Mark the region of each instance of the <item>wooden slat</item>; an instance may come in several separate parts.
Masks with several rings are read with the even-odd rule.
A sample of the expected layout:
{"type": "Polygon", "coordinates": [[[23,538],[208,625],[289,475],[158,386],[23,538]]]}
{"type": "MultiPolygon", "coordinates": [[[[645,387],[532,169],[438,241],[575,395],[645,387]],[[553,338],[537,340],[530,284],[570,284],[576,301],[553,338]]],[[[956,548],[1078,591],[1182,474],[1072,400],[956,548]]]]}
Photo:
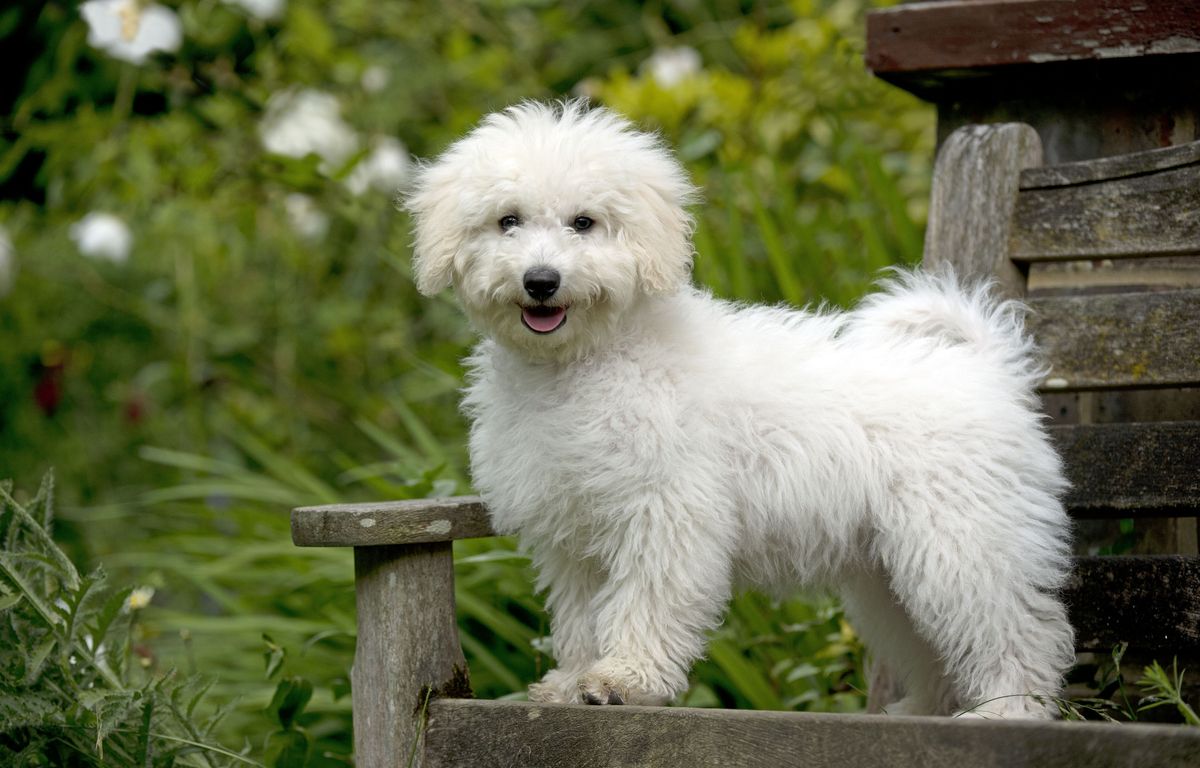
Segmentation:
{"type": "Polygon", "coordinates": [[[1054,426],[1049,430],[1066,465],[1067,475],[1072,485],[1066,499],[1067,508],[1075,518],[1094,518],[1195,515],[1200,513],[1200,421],[1128,423],[1054,426]]]}
{"type": "Polygon", "coordinates": [[[1009,244],[1012,258],[1018,261],[1066,260],[1188,254],[1200,254],[1200,164],[1191,164],[1149,174],[1124,177],[1102,182],[1021,190],[1017,199],[1009,244]]]}
{"type": "Polygon", "coordinates": [[[1020,189],[1025,190],[1076,185],[1140,175],[1200,163],[1200,140],[1181,145],[1160,148],[1134,153],[1022,170],[1020,178],[1020,189]]]}
{"type": "Polygon", "coordinates": [[[1187,386],[1200,381],[1200,290],[1182,290],[1162,293],[1107,294],[1092,296],[1061,296],[1032,299],[1029,303],[1033,311],[1028,321],[1028,328],[1041,347],[1052,368],[1042,387],[1043,391],[1145,387],[1187,386]]]}
{"type": "Polygon", "coordinates": [[[951,2],[914,2],[868,14],[866,65],[880,77],[896,73],[1037,64],[1061,61],[1106,60],[1200,52],[1200,17],[1193,2],[1163,3],[1132,3],[1127,0],[1023,0],[976,0],[951,2]]]}
{"type": "Polygon", "coordinates": [[[1029,264],[1027,298],[1061,295],[1093,295],[1103,293],[1158,292],[1182,289],[1200,289],[1200,258],[1189,256],[1149,257],[1137,259],[1070,261],[1052,261],[1029,264]]]}
{"type": "Polygon", "coordinates": [[[294,509],[291,517],[292,539],[297,546],[370,546],[440,542],[466,538],[494,536],[485,507],[479,498],[473,496],[374,503],[330,505],[294,509]]]}
{"type": "Polygon", "coordinates": [[[1043,766],[1103,768],[1194,768],[1200,749],[1200,730],[1177,726],[933,718],[619,706],[595,707],[464,700],[439,700],[432,703],[426,742],[427,768],[561,768],[565,766],[647,768],[778,768],[782,766],[880,768],[919,766],[930,768],[1017,768],[1043,766]]]}
{"type": "Polygon", "coordinates": [[[1200,558],[1193,556],[1154,556],[1086,557],[1076,559],[1076,566],[1065,592],[1072,624],[1076,631],[1076,647],[1081,650],[1108,653],[1118,642],[1128,642],[1131,648],[1162,654],[1166,659],[1174,655],[1200,652],[1200,558]]]}

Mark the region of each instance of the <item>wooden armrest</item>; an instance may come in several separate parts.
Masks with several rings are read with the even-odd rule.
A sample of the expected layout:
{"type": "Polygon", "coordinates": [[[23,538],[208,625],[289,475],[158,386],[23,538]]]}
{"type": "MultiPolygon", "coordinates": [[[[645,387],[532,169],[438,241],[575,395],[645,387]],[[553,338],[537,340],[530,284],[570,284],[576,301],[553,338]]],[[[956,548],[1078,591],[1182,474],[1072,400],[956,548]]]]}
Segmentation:
{"type": "Polygon", "coordinates": [[[328,505],[293,509],[291,517],[292,540],[298,546],[369,546],[445,542],[458,539],[494,536],[485,505],[478,496],[438,499],[427,499],[372,503],[328,505]]]}

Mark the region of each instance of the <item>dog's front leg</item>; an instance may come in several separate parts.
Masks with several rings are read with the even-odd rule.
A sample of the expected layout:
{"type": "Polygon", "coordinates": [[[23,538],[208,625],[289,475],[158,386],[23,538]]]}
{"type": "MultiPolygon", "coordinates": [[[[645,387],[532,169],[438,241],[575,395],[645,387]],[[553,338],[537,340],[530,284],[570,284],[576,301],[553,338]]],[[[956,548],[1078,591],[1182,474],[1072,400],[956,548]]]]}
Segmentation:
{"type": "Polygon", "coordinates": [[[601,656],[592,607],[596,595],[603,583],[599,565],[587,558],[580,558],[562,548],[548,547],[535,552],[535,566],[538,573],[538,590],[547,592],[546,606],[551,618],[551,635],[556,667],[545,674],[540,681],[529,686],[529,700],[537,702],[566,703],[579,701],[577,679],[601,656]]]}
{"type": "Polygon", "coordinates": [[[671,500],[660,497],[641,501],[618,532],[606,557],[607,581],[595,597],[595,620],[602,657],[578,679],[579,698],[586,704],[662,704],[686,688],[689,666],[703,654],[706,632],[717,626],[730,592],[731,540],[727,519],[711,506],[711,499],[671,500]]]}

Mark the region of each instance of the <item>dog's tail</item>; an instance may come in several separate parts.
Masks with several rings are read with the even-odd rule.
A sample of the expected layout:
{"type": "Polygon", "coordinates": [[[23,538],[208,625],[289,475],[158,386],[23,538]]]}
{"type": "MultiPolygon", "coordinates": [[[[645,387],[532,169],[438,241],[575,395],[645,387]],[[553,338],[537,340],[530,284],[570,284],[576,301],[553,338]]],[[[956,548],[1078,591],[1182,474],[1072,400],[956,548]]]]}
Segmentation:
{"type": "Polygon", "coordinates": [[[1006,370],[1019,376],[1031,391],[1043,378],[1048,371],[1040,364],[1034,342],[1025,331],[1024,320],[1029,310],[1023,302],[998,298],[992,283],[985,281],[964,285],[949,268],[932,272],[897,269],[881,282],[882,291],[866,297],[854,312],[853,325],[864,330],[883,331],[942,344],[971,346],[1001,363],[1006,370]]]}

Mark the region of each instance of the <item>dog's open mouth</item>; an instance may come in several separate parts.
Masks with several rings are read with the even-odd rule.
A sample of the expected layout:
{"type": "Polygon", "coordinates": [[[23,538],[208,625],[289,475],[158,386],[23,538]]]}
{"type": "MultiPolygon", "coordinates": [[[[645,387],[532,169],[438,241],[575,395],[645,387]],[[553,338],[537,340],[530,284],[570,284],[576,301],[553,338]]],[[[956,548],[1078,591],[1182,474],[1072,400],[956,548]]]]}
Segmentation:
{"type": "Polygon", "coordinates": [[[535,333],[546,334],[553,332],[564,324],[567,312],[566,307],[558,306],[547,306],[539,305],[530,307],[522,307],[522,320],[525,326],[535,333]]]}

